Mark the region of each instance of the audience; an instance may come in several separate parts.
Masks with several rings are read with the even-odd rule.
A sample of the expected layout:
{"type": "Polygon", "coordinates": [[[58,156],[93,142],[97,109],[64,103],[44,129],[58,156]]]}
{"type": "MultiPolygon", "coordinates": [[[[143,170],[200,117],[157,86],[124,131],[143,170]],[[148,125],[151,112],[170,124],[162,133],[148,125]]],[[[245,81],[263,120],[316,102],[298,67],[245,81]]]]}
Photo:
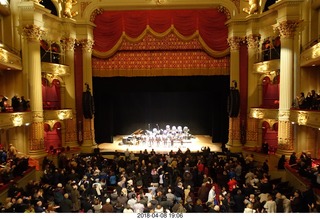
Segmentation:
{"type": "Polygon", "coordinates": [[[315,92],[315,90],[310,90],[312,91],[308,92],[306,96],[305,96],[304,92],[301,92],[299,96],[296,97],[297,103],[297,105],[299,109],[314,110],[320,110],[320,94],[315,92]]]}
{"type": "Polygon", "coordinates": [[[319,201],[312,194],[304,191],[295,190],[282,192],[271,182],[267,167],[262,168],[262,164],[255,163],[253,155],[249,155],[243,158],[241,154],[230,154],[221,156],[214,152],[203,151],[195,153],[178,151],[167,154],[158,154],[154,152],[140,152],[149,156],[143,156],[132,157],[127,160],[125,166],[118,166],[122,157],[120,153],[116,151],[113,159],[106,159],[99,153],[93,155],[81,154],[70,157],[60,154],[59,157],[60,161],[58,167],[47,158],[43,168],[43,176],[39,182],[30,181],[24,189],[15,185],[11,187],[6,202],[1,204],[1,212],[44,212],[48,213],[57,212],[90,212],[94,213],[105,212],[125,213],[136,212],[147,212],[151,213],[170,212],[182,213],[201,212],[213,213],[224,212],[249,213],[271,212],[319,212],[319,201]],[[191,174],[193,180],[184,176],[186,172],[191,174]],[[301,206],[311,206],[309,211],[301,206]]]}

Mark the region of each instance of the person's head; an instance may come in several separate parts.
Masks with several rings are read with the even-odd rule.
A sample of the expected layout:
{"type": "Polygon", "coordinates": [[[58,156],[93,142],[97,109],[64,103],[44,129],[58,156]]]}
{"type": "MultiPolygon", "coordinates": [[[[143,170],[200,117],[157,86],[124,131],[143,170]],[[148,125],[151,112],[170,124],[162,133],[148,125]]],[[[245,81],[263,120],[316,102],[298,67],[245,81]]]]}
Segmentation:
{"type": "Polygon", "coordinates": [[[196,201],[196,205],[202,205],[202,203],[201,199],[197,199],[196,201]]]}
{"type": "Polygon", "coordinates": [[[252,209],[253,209],[253,207],[252,203],[249,202],[246,207],[252,209]]]}
{"type": "Polygon", "coordinates": [[[300,190],[295,190],[294,193],[294,197],[299,197],[300,195],[300,190]]]}

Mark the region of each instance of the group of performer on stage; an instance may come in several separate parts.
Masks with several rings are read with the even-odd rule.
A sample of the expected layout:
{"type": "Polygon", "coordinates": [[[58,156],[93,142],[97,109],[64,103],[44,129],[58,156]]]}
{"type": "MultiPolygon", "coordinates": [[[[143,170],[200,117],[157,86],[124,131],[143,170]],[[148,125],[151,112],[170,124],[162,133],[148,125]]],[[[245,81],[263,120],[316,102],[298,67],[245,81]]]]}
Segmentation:
{"type": "Polygon", "coordinates": [[[145,146],[150,146],[148,147],[157,146],[174,146],[175,142],[176,143],[180,146],[189,141],[193,137],[189,132],[189,128],[185,125],[183,129],[182,126],[174,126],[170,127],[170,125],[166,125],[165,129],[159,129],[159,127],[157,124],[157,128],[153,128],[152,130],[146,130],[144,133],[142,130],[139,132],[123,138],[123,143],[125,144],[134,145],[138,145],[142,144],[145,146]]]}

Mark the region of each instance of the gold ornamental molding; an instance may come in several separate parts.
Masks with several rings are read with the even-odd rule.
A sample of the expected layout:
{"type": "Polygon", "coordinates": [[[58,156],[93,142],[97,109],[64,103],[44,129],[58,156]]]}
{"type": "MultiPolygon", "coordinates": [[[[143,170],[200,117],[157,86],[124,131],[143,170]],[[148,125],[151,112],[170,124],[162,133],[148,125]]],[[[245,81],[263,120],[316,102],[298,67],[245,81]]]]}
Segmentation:
{"type": "Polygon", "coordinates": [[[41,70],[42,72],[50,75],[50,74],[56,76],[66,76],[70,75],[70,67],[66,65],[51,63],[46,62],[42,62],[41,65],[41,70]]]}
{"type": "Polygon", "coordinates": [[[71,119],[73,118],[72,109],[62,109],[60,110],[44,110],[44,120],[64,120],[71,119]]]}
{"type": "Polygon", "coordinates": [[[300,125],[308,126],[314,128],[320,129],[320,112],[314,111],[307,111],[295,110],[291,110],[290,115],[290,121],[293,123],[300,125]]]}
{"type": "Polygon", "coordinates": [[[304,67],[309,66],[313,66],[315,64],[320,62],[320,42],[314,45],[310,48],[302,52],[301,57],[301,66],[304,67]]]}
{"type": "Polygon", "coordinates": [[[25,125],[27,126],[28,125],[32,123],[32,113],[30,112],[20,112],[18,113],[0,113],[0,129],[4,129],[22,126],[25,125]]]}
{"type": "Polygon", "coordinates": [[[256,63],[253,66],[253,72],[255,73],[259,73],[263,74],[272,72],[277,71],[280,69],[280,59],[277,59],[273,60],[267,61],[256,63]]]}
{"type": "Polygon", "coordinates": [[[261,119],[269,119],[278,120],[278,114],[279,110],[277,109],[273,109],[255,108],[251,108],[250,111],[249,116],[250,118],[261,119]]]}
{"type": "MultiPolygon", "coordinates": [[[[314,128],[320,129],[320,111],[311,111],[293,110],[289,110],[290,113],[288,122],[295,124],[307,126],[314,128]]],[[[278,109],[273,109],[255,108],[251,108],[250,111],[249,116],[250,118],[261,119],[266,119],[279,120],[279,114],[278,109]]]]}
{"type": "Polygon", "coordinates": [[[0,66],[1,65],[8,70],[22,70],[22,62],[21,57],[18,56],[9,51],[4,48],[1,48],[4,45],[0,44],[0,66]]]}

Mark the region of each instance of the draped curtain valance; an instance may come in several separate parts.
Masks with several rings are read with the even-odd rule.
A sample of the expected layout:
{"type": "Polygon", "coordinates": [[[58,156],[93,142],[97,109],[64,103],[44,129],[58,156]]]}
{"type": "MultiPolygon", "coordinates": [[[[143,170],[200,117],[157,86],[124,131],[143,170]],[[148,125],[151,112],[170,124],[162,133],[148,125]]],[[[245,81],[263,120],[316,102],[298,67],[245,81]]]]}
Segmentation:
{"type": "Polygon", "coordinates": [[[198,10],[151,10],[129,11],[106,11],[96,16],[94,22],[96,26],[94,30],[94,37],[93,56],[100,58],[106,58],[111,56],[120,48],[121,44],[124,39],[130,42],[140,42],[148,32],[157,37],[163,37],[173,32],[182,40],[187,41],[197,38],[207,53],[214,57],[223,57],[229,53],[227,40],[228,30],[225,24],[227,18],[225,14],[217,9],[200,9],[198,10]]]}

